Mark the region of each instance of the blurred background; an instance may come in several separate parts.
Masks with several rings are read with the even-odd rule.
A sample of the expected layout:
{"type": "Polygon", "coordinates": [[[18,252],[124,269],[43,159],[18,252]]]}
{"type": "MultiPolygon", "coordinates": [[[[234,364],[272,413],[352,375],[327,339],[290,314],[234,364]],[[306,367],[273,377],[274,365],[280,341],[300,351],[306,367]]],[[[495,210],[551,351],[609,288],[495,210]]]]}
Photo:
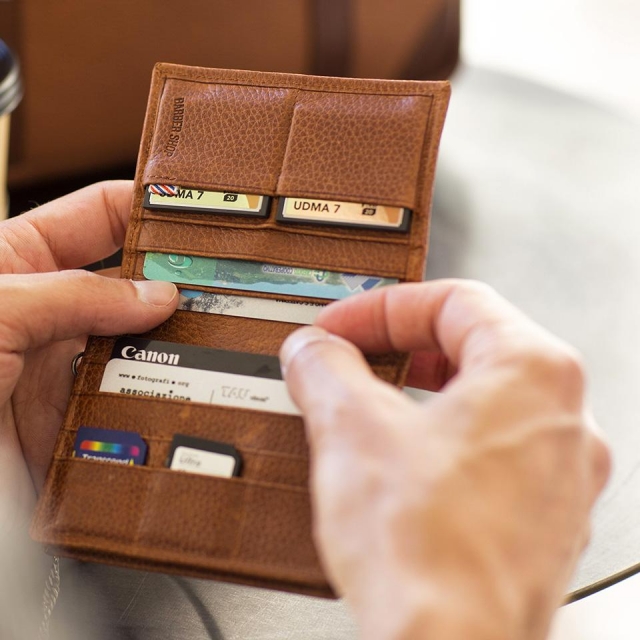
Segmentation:
{"type": "Polygon", "coordinates": [[[631,116],[640,117],[640,81],[637,67],[640,63],[640,39],[637,34],[640,23],[640,3],[634,0],[523,0],[516,2],[506,0],[463,0],[462,27],[462,57],[467,64],[508,73],[531,80],[580,97],[631,116]]]}
{"type": "Polygon", "coordinates": [[[21,61],[25,96],[12,118],[9,183],[13,193],[12,215],[28,207],[28,194],[37,202],[34,185],[39,186],[45,199],[100,177],[132,176],[152,65],[158,60],[207,66],[373,77],[436,79],[450,77],[456,65],[460,30],[461,67],[489,70],[529,80],[633,117],[640,117],[640,92],[636,79],[640,45],[634,29],[640,22],[640,4],[632,0],[560,0],[528,0],[516,3],[505,0],[463,0],[460,14],[458,0],[277,0],[269,3],[247,0],[240,5],[232,0],[184,0],[178,11],[170,1],[111,2],[62,0],[48,6],[29,0],[0,0],[0,35],[21,61]]]}
{"type": "MultiPolygon", "coordinates": [[[[640,353],[640,199],[637,192],[640,169],[640,4],[637,0],[475,0],[447,0],[183,0],[178,4],[166,0],[58,1],[0,0],[0,36],[19,57],[25,96],[12,114],[8,177],[11,216],[101,178],[133,178],[152,65],[160,61],[206,66],[371,77],[453,80],[453,94],[443,136],[436,183],[427,278],[462,277],[485,281],[584,354],[595,416],[611,441],[615,460],[613,477],[596,510],[592,540],[570,587],[573,597],[585,596],[637,572],[640,567],[640,353]]],[[[61,606],[71,619],[97,627],[92,614],[99,610],[106,638],[204,637],[202,610],[212,611],[221,638],[295,638],[304,623],[309,639],[355,638],[355,627],[342,605],[276,593],[210,583],[188,580],[189,599],[164,587],[170,578],[68,562],[61,569],[72,587],[61,594],[61,606]],[[169,604],[157,636],[149,627],[149,608],[161,591],[169,604]]],[[[640,614],[636,613],[640,582],[633,593],[613,598],[630,603],[616,610],[617,628],[585,624],[575,638],[638,638],[640,614]]]]}

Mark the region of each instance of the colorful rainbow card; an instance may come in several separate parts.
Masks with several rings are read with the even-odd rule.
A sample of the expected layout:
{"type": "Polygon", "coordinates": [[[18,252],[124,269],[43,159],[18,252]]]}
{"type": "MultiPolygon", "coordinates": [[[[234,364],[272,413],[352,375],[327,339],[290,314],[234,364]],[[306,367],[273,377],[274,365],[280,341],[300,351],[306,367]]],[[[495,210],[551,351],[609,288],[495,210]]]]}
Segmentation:
{"type": "Polygon", "coordinates": [[[79,458],[90,459],[129,465],[143,465],[146,457],[147,446],[138,433],[107,429],[80,426],[77,432],[74,447],[74,455],[79,458]]]}

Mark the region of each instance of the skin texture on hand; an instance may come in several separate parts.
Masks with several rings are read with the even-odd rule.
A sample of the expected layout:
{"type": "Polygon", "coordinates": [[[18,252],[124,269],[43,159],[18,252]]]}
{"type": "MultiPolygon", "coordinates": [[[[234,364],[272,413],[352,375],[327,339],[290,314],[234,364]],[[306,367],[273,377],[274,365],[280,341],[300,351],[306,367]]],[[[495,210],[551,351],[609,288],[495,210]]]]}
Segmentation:
{"type": "Polygon", "coordinates": [[[132,182],[114,181],[93,185],[0,224],[0,298],[3,304],[0,319],[0,503],[3,509],[0,528],[23,528],[30,515],[37,489],[42,485],[66,407],[72,383],[70,366],[73,356],[82,350],[88,334],[113,335],[146,331],[167,319],[176,308],[178,298],[175,286],[168,283],[116,280],[77,269],[83,266],[110,256],[122,245],[130,210],[132,182]]]}
{"type": "Polygon", "coordinates": [[[312,458],[311,486],[316,544],[331,581],[350,603],[366,640],[410,639],[541,640],[546,637],[553,612],[560,603],[578,557],[589,536],[589,513],[610,472],[609,452],[584,405],[584,372],[577,353],[536,325],[485,285],[458,280],[395,286],[331,304],[318,316],[317,325],[294,332],[283,345],[281,359],[289,391],[303,411],[312,458]],[[414,351],[410,384],[441,393],[422,404],[373,376],[359,349],[365,352],[414,351]]]}

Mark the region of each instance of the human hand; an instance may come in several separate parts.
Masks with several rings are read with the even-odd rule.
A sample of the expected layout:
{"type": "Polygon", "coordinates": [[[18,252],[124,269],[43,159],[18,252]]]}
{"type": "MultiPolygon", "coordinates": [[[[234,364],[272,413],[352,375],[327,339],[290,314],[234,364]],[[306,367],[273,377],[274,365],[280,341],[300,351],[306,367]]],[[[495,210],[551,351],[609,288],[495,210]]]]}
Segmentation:
{"type": "Polygon", "coordinates": [[[72,383],[71,358],[83,349],[87,334],[106,335],[143,332],[161,323],[175,310],[178,298],[175,286],[169,283],[116,280],[76,269],[109,256],[122,246],[130,209],[132,183],[124,180],[93,185],[0,224],[0,298],[3,304],[0,319],[0,503],[5,511],[0,527],[23,527],[31,511],[36,492],[42,485],[66,407],[72,383]]]}
{"type": "Polygon", "coordinates": [[[578,557],[588,539],[590,511],[610,472],[609,452],[584,407],[584,372],[575,352],[528,319],[486,286],[459,280],[400,285],[330,304],[318,317],[317,326],[296,331],[283,343],[281,358],[290,394],[303,411],[311,453],[311,486],[316,544],[330,580],[350,603],[367,640],[436,638],[540,640],[546,636],[553,612],[560,603],[578,557]],[[365,352],[415,351],[410,384],[442,392],[422,404],[374,376],[354,344],[365,352]]]}

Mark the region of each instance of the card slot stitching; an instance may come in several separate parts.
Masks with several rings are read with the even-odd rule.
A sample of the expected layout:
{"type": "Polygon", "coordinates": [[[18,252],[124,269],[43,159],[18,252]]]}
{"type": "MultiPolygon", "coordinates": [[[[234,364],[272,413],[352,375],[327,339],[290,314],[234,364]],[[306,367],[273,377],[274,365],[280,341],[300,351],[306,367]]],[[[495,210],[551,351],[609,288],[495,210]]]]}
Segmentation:
{"type": "MultiPolygon", "coordinates": [[[[234,183],[211,182],[219,187],[229,187],[239,191],[246,189],[265,191],[269,191],[265,194],[272,198],[277,191],[265,189],[263,185],[259,186],[234,183]]],[[[158,180],[166,180],[180,182],[182,178],[175,176],[167,176],[154,174],[146,177],[143,184],[146,186],[153,183],[158,180]]]]}
{"type": "MultiPolygon", "coordinates": [[[[273,201],[269,209],[269,215],[263,217],[238,214],[231,211],[227,213],[217,213],[205,210],[199,211],[195,209],[182,211],[183,216],[214,216],[222,220],[229,216],[234,216],[251,221],[261,222],[272,221],[272,213],[274,203],[280,198],[305,198],[309,192],[305,189],[301,191],[295,190],[290,193],[283,193],[278,190],[271,193],[252,194],[271,198],[273,201]]],[[[151,215],[164,216],[160,211],[166,211],[166,216],[177,216],[177,210],[168,208],[158,209],[142,205],[142,219],[149,219],[151,215]]],[[[363,203],[363,196],[342,192],[338,194],[338,201],[359,204],[363,203]]],[[[413,215],[420,216],[420,210],[416,207],[408,207],[404,204],[399,204],[386,199],[382,201],[376,201],[376,204],[383,206],[398,207],[409,209],[413,215]]],[[[143,183],[143,202],[146,188],[153,183],[149,177],[143,183]]],[[[196,187],[186,187],[190,189],[206,189],[209,185],[200,184],[196,187]]],[[[384,228],[379,228],[381,232],[388,231],[384,228]]],[[[229,186],[221,182],[219,186],[229,186]]],[[[350,227],[357,229],[359,227],[350,227]]]]}
{"type": "MultiPolygon", "coordinates": [[[[291,141],[293,120],[295,115],[295,111],[299,103],[300,90],[297,90],[296,99],[292,115],[292,119],[287,140],[287,143],[276,185],[276,193],[282,193],[281,181],[285,163],[287,159],[291,141]]],[[[330,197],[336,198],[345,197],[339,192],[328,189],[317,190],[305,188],[305,193],[323,198],[330,197]]],[[[357,197],[364,202],[369,201],[377,201],[377,195],[370,189],[361,191],[357,197]]],[[[416,209],[416,182],[414,185],[412,202],[409,206],[404,200],[400,206],[406,207],[412,210],[416,209]]],[[[415,96],[422,98],[428,97],[429,101],[428,108],[429,112],[425,122],[425,127],[431,116],[433,109],[433,96],[415,96]]],[[[419,167],[422,163],[422,158],[424,154],[424,145],[421,145],[419,153],[419,167]]],[[[350,93],[355,96],[370,95],[376,95],[359,93],[350,93]]],[[[390,206],[398,206],[399,199],[390,206]]],[[[407,97],[394,95],[390,97],[407,97]]]]}
{"type": "MultiPolygon", "coordinates": [[[[305,189],[305,193],[312,195],[319,196],[319,199],[326,199],[326,196],[330,196],[336,200],[342,197],[340,192],[325,190],[317,190],[305,189]]],[[[364,193],[358,196],[364,202],[375,201],[377,205],[377,195],[370,192],[368,193],[364,193]]],[[[415,200],[412,205],[408,205],[404,202],[400,204],[395,203],[386,205],[387,206],[398,206],[403,208],[407,208],[413,211],[415,206],[415,200]]],[[[280,196],[284,198],[288,196],[280,196]]],[[[383,205],[386,203],[381,203],[379,204],[383,205]]],[[[422,155],[421,151],[420,155],[422,155]]]]}
{"type": "MultiPolygon", "coordinates": [[[[235,443],[226,443],[233,445],[238,451],[259,457],[281,458],[297,462],[308,462],[309,457],[299,454],[293,454],[266,449],[242,446],[235,443]]],[[[138,435],[142,438],[148,441],[166,444],[171,444],[174,437],[166,436],[160,436],[138,431],[133,431],[114,429],[114,431],[120,431],[123,433],[134,433],[138,435]]],[[[77,434],[78,428],[64,427],[60,430],[67,436],[72,437],[77,434]]],[[[53,459],[65,459],[72,456],[63,456],[55,455],[53,459]]]]}
{"type": "MultiPolygon", "coordinates": [[[[343,231],[326,230],[314,227],[309,229],[294,228],[294,224],[297,225],[307,224],[307,222],[290,224],[275,221],[278,226],[272,227],[276,231],[295,234],[311,237],[325,237],[357,242],[375,242],[401,246],[410,244],[410,240],[406,236],[400,236],[398,232],[392,232],[399,235],[395,237],[390,237],[382,236],[376,237],[368,235],[358,235],[361,230],[356,227],[347,227],[355,233],[349,234],[343,231]]],[[[376,230],[370,228],[368,231],[372,234],[379,234],[390,233],[385,229],[376,230]]],[[[309,225],[314,224],[310,222],[309,225]]]]}
{"type": "Polygon", "coordinates": [[[367,95],[383,97],[393,96],[402,97],[428,97],[432,98],[444,91],[444,85],[449,83],[445,81],[436,81],[432,82],[422,81],[422,84],[441,85],[433,87],[424,86],[425,92],[397,92],[390,87],[387,92],[382,90],[372,91],[362,91],[354,89],[340,88],[316,88],[306,86],[302,83],[296,84],[296,80],[291,80],[291,84],[285,83],[277,85],[273,84],[263,84],[258,81],[244,82],[246,81],[219,80],[196,77],[175,75],[162,75],[167,80],[176,80],[198,84],[207,84],[225,86],[239,86],[253,88],[257,87],[269,89],[294,89],[300,92],[361,95],[367,95]]]}
{"type": "MultiPolygon", "coordinates": [[[[312,304],[319,304],[323,306],[330,304],[333,300],[306,297],[302,300],[298,300],[299,297],[291,296],[286,299],[279,297],[287,294],[276,294],[265,292],[258,292],[238,290],[224,289],[217,287],[207,287],[204,285],[199,286],[193,285],[180,284],[178,289],[185,289],[197,291],[207,290],[224,295],[236,295],[240,297],[255,298],[263,298],[285,302],[299,302],[303,304],[308,301],[312,304]]],[[[299,323],[275,321],[261,318],[250,318],[243,316],[232,316],[228,315],[228,317],[238,317],[247,320],[254,320],[258,322],[278,322],[281,324],[288,324],[298,326],[306,326],[299,323]]],[[[179,309],[175,313],[184,314],[199,313],[203,313],[179,309]]],[[[207,314],[205,311],[204,315],[225,315],[223,314],[207,314]]]]}
{"type": "MultiPolygon", "coordinates": [[[[429,113],[425,125],[425,129],[423,133],[418,174],[415,186],[415,199],[420,207],[423,197],[427,178],[426,173],[427,163],[430,159],[429,149],[428,144],[433,124],[434,114],[434,99],[432,95],[430,99],[429,113]]],[[[423,245],[417,232],[411,233],[409,249],[406,256],[405,263],[405,277],[409,278],[410,263],[413,251],[423,251],[423,245]]],[[[427,212],[426,221],[426,229],[427,237],[425,245],[427,252],[428,248],[429,224],[429,212],[427,212]]],[[[419,280],[422,280],[424,274],[421,272],[419,280]]],[[[433,176],[431,182],[433,191],[433,176]]],[[[424,259],[422,269],[424,272],[424,259]]],[[[414,277],[418,277],[417,273],[414,277]]]]}
{"type": "MultiPolygon", "coordinates": [[[[142,182],[145,167],[148,163],[151,150],[155,136],[157,126],[159,109],[166,89],[167,77],[161,73],[160,76],[163,80],[153,106],[152,120],[149,124],[149,138],[140,159],[141,161],[139,169],[136,173],[136,182],[142,182]]],[[[141,219],[142,217],[142,203],[144,199],[143,196],[138,206],[133,213],[132,228],[128,238],[125,252],[126,258],[126,274],[132,273],[133,255],[133,248],[138,242],[142,229],[141,219]]],[[[143,135],[146,133],[148,127],[144,126],[143,135]]],[[[152,80],[152,90],[155,83],[152,80]]]]}
{"type": "Polygon", "coordinates": [[[229,478],[213,476],[207,476],[161,467],[151,467],[144,465],[116,465],[112,463],[98,460],[87,460],[71,456],[60,456],[54,458],[54,463],[59,467],[71,465],[86,465],[89,470],[93,464],[99,466],[104,470],[110,469],[118,474],[116,470],[134,473],[141,472],[153,474],[170,474],[165,476],[161,475],[156,478],[174,477],[177,473],[185,482],[194,484],[199,481],[203,483],[212,482],[223,488],[231,486],[228,482],[241,486],[253,486],[269,490],[305,494],[309,493],[308,489],[294,485],[288,485],[283,483],[267,482],[239,477],[233,477],[229,478]]]}
{"type": "MultiPolygon", "coordinates": [[[[307,302],[324,306],[336,301],[331,299],[324,299],[283,294],[276,294],[268,292],[261,292],[245,291],[237,289],[226,289],[218,287],[209,287],[205,285],[187,285],[180,284],[178,288],[191,290],[209,292],[224,295],[231,295],[242,296],[250,298],[261,298],[289,303],[299,303],[303,304],[307,302]]],[[[289,324],[293,326],[307,326],[296,323],[292,323],[275,321],[259,318],[249,318],[242,316],[225,316],[228,317],[235,317],[242,320],[249,320],[259,322],[276,322],[283,325],[289,324]]],[[[173,313],[179,313],[183,318],[192,313],[199,313],[204,316],[209,315],[214,316],[222,314],[209,314],[201,312],[195,312],[187,310],[177,310],[173,313]]]]}
{"type": "Polygon", "coordinates": [[[231,412],[242,411],[250,412],[253,414],[265,414],[276,415],[281,417],[294,418],[301,420],[301,416],[263,411],[241,407],[231,407],[191,401],[185,401],[166,398],[155,398],[143,396],[120,394],[114,392],[86,391],[78,393],[76,397],[110,397],[116,399],[139,401],[153,402],[166,404],[171,403],[178,406],[191,406],[208,407],[231,412]]]}
{"type": "MultiPolygon", "coordinates": [[[[276,256],[269,256],[261,252],[256,258],[257,253],[236,253],[220,255],[220,252],[215,252],[191,249],[185,254],[184,250],[176,248],[169,248],[164,246],[160,249],[152,245],[144,244],[139,246],[134,252],[138,254],[155,253],[160,253],[165,255],[174,254],[195,256],[200,257],[233,260],[244,260],[252,262],[260,262],[262,258],[267,258],[273,264],[281,264],[287,266],[307,268],[306,264],[292,264],[290,260],[276,256]],[[251,257],[247,260],[247,256],[251,257]]],[[[350,269],[352,273],[355,267],[344,267],[337,265],[331,265],[341,268],[350,269]]]]}
{"type": "Polygon", "coordinates": [[[292,129],[297,107],[298,107],[300,95],[300,89],[296,89],[293,102],[293,107],[291,111],[287,133],[286,142],[284,146],[284,152],[282,156],[280,166],[275,184],[275,191],[276,193],[280,191],[280,184],[285,162],[288,155],[292,137],[292,129]]]}
{"type": "MultiPolygon", "coordinates": [[[[190,250],[188,255],[198,257],[259,262],[264,259],[267,264],[272,264],[302,268],[313,269],[317,267],[312,262],[291,264],[291,261],[262,253],[234,253],[230,255],[218,255],[198,250],[190,250]]],[[[373,274],[365,267],[355,267],[342,263],[332,263],[328,265],[322,265],[325,269],[333,271],[339,270],[343,273],[367,275],[377,277],[395,278],[402,281],[406,275],[406,256],[405,258],[405,268],[401,270],[382,269],[373,274]]],[[[135,252],[139,254],[152,253],[186,255],[182,249],[171,249],[163,247],[161,251],[156,247],[145,245],[139,245],[135,252]]],[[[208,285],[195,285],[204,287],[208,285]]],[[[234,290],[230,288],[226,291],[234,290]]]]}
{"type": "MultiPolygon", "coordinates": [[[[144,213],[141,218],[142,222],[149,221],[164,223],[184,224],[185,223],[199,226],[233,228],[245,229],[246,228],[254,228],[259,229],[266,225],[269,218],[262,218],[246,216],[246,218],[239,216],[233,220],[227,220],[225,214],[197,213],[185,213],[184,217],[174,213],[162,214],[152,214],[144,213]],[[216,219],[206,219],[205,216],[216,216],[216,219]],[[219,220],[223,216],[225,217],[219,220]]],[[[235,214],[229,214],[231,217],[235,214]]]]}
{"type": "MultiPolygon", "coordinates": [[[[378,363],[375,362],[371,363],[370,358],[381,356],[389,356],[390,360],[395,354],[406,354],[403,352],[389,352],[387,353],[380,353],[364,354],[370,366],[385,366],[393,364],[395,363],[393,361],[378,363]]],[[[110,360],[88,360],[83,364],[94,368],[101,367],[106,367],[106,366],[110,360]]],[[[79,392],[71,394],[76,396],[83,395],[85,392],[79,392]]],[[[98,392],[100,395],[110,393],[114,393],[112,392],[98,392]]],[[[259,352],[259,355],[269,355],[271,354],[259,352]]],[[[126,397],[126,394],[115,394],[118,396],[126,397]]],[[[175,344],[188,344],[186,343],[180,342],[175,344]]],[[[282,324],[296,324],[294,323],[279,323],[282,324]]],[[[245,318],[248,320],[255,320],[252,318],[245,318]]],[[[191,346],[202,346],[200,345],[188,345],[191,346]]],[[[217,405],[206,405],[209,406],[219,406],[217,405]]],[[[216,348],[214,347],[205,347],[208,348],[216,348]]],[[[194,313],[192,312],[184,312],[187,313],[194,313]]],[[[258,353],[256,352],[248,352],[251,353],[258,353]]],[[[144,396],[140,396],[142,399],[144,396]]]]}
{"type": "MultiPolygon", "coordinates": [[[[231,188],[235,190],[241,190],[248,189],[266,192],[270,196],[275,196],[282,171],[285,156],[288,148],[291,135],[291,129],[299,92],[298,88],[290,88],[295,92],[292,98],[293,106],[290,114],[286,139],[287,139],[282,156],[280,158],[280,168],[275,181],[275,188],[271,189],[265,189],[264,185],[258,186],[244,183],[244,184],[224,182],[216,182],[216,186],[231,188]]],[[[156,180],[168,180],[180,182],[181,178],[174,176],[169,176],[154,174],[146,176],[143,182],[143,187],[156,180]]],[[[228,82],[226,86],[238,86],[228,82]]],[[[220,86],[224,83],[214,83],[220,86]]],[[[265,88],[273,88],[271,87],[262,87],[265,88]]]]}
{"type": "Polygon", "coordinates": [[[430,135],[433,122],[434,112],[433,98],[430,98],[429,114],[426,120],[425,127],[422,137],[422,142],[420,156],[420,162],[418,174],[415,186],[416,196],[416,200],[420,200],[420,196],[423,194],[426,178],[426,164],[429,159],[429,156],[427,143],[430,135]]]}
{"type": "Polygon", "coordinates": [[[173,213],[164,214],[144,213],[141,218],[142,222],[148,221],[161,223],[184,224],[191,224],[195,226],[245,229],[269,229],[279,232],[292,233],[312,237],[322,237],[361,242],[382,242],[395,245],[410,245],[409,233],[404,232],[391,232],[387,229],[366,229],[367,235],[361,235],[363,229],[354,226],[338,225],[334,227],[329,225],[313,226],[313,222],[298,222],[290,224],[275,220],[271,214],[265,218],[241,219],[228,220],[224,214],[197,214],[185,213],[184,217],[173,213]],[[310,228],[296,228],[294,227],[308,224],[310,228]],[[215,216],[215,219],[211,219],[206,216],[215,216]],[[381,235],[393,233],[393,236],[381,235]]]}
{"type": "MultiPolygon", "coordinates": [[[[190,561],[174,560],[167,562],[162,560],[156,561],[148,561],[142,557],[143,562],[158,562],[163,566],[167,564],[189,567],[202,571],[202,560],[206,566],[204,570],[235,576],[245,576],[263,578],[271,582],[288,583],[301,581],[305,583],[312,582],[324,587],[324,582],[318,583],[318,571],[306,569],[300,569],[286,564],[286,571],[291,572],[285,577],[274,578],[271,569],[282,571],[283,564],[269,563],[262,564],[246,561],[230,560],[216,557],[215,562],[211,568],[212,555],[191,551],[184,553],[190,561]]],[[[95,540],[103,543],[100,552],[109,552],[115,548],[118,555],[140,561],[140,554],[134,553],[138,549],[133,549],[130,540],[116,536],[105,537],[97,534],[56,532],[54,541],[50,544],[85,551],[93,552],[96,547],[95,540]]],[[[150,551],[158,550],[180,553],[181,549],[159,545],[152,546],[147,543],[140,543],[143,548],[150,551]]]]}
{"type": "MultiPolygon", "coordinates": [[[[290,189],[292,190],[278,191],[276,198],[299,198],[304,199],[309,191],[306,189],[290,189]]],[[[341,192],[338,200],[340,202],[346,202],[356,204],[361,204],[365,202],[360,194],[355,195],[352,193],[341,192]]],[[[417,215],[421,214],[419,209],[397,204],[397,201],[393,201],[389,199],[385,199],[382,201],[376,201],[376,204],[382,206],[406,208],[413,212],[417,211],[417,215]]],[[[380,230],[384,231],[386,229],[383,228],[380,230]]]]}
{"type": "MultiPolygon", "coordinates": [[[[376,243],[381,245],[402,246],[410,246],[412,241],[410,234],[401,235],[396,232],[390,232],[385,229],[376,230],[372,229],[364,230],[353,227],[349,227],[350,232],[342,230],[337,227],[320,226],[314,227],[311,222],[309,228],[297,227],[298,223],[293,224],[281,223],[269,217],[258,224],[240,224],[236,222],[222,221],[221,225],[217,221],[172,219],[149,217],[144,216],[140,222],[150,222],[158,224],[204,226],[214,230],[218,228],[231,229],[235,228],[244,231],[257,233],[266,229],[272,232],[276,236],[282,234],[295,234],[312,239],[321,237],[349,242],[376,243]],[[363,231],[367,233],[361,235],[363,231]]],[[[140,252],[142,247],[148,245],[139,245],[136,250],[140,252]]],[[[162,253],[169,253],[167,249],[162,253]]],[[[147,227],[147,232],[152,233],[147,227]]]]}

